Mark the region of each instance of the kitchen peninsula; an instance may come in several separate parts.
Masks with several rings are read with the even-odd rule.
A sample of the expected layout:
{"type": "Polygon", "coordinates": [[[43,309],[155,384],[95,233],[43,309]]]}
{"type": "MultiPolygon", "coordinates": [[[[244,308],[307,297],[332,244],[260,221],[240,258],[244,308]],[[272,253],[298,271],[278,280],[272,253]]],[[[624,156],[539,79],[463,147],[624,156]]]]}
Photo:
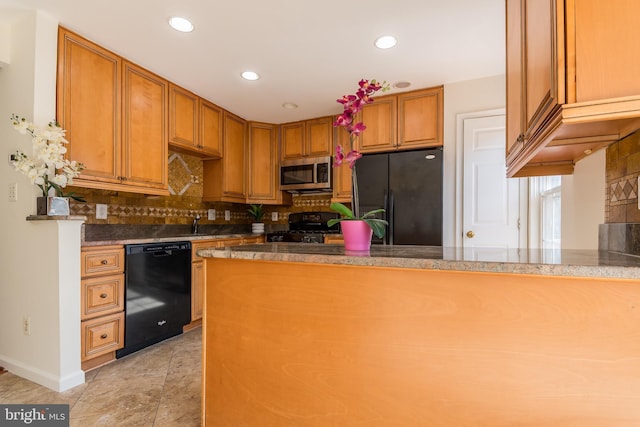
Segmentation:
{"type": "Polygon", "coordinates": [[[374,246],[367,255],[348,254],[338,245],[276,243],[198,251],[206,260],[205,314],[203,324],[204,425],[293,426],[359,425],[376,426],[420,425],[439,426],[628,426],[640,424],[640,258],[608,252],[589,251],[489,250],[472,254],[454,248],[398,246],[388,247],[374,246]]]}

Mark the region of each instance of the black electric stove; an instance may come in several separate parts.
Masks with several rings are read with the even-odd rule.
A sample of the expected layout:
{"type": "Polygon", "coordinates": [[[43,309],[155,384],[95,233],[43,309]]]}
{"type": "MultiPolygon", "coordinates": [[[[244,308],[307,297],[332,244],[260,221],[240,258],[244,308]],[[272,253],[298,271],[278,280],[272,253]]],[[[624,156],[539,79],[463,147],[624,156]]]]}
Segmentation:
{"type": "Polygon", "coordinates": [[[335,219],[339,218],[339,214],[330,212],[305,212],[303,213],[293,213],[289,215],[289,230],[272,233],[266,234],[266,242],[284,242],[307,243],[323,243],[325,234],[337,234],[341,232],[338,224],[332,227],[327,227],[327,221],[331,219],[335,219]]]}

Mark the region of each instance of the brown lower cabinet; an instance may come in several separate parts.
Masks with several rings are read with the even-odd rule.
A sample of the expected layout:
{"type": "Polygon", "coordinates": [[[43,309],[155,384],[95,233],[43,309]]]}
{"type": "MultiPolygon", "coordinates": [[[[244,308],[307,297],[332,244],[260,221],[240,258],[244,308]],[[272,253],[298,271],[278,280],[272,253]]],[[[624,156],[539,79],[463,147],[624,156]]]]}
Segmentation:
{"type": "MultiPolygon", "coordinates": [[[[124,347],[124,327],[125,315],[124,310],[125,292],[124,269],[124,245],[119,245],[82,247],[81,254],[81,356],[82,369],[86,371],[103,365],[115,359],[115,351],[124,347]]],[[[196,254],[201,249],[259,243],[265,243],[264,235],[256,236],[204,240],[192,242],[192,277],[191,324],[186,326],[184,330],[199,326],[203,311],[205,269],[203,259],[196,254]]]]}
{"type": "Polygon", "coordinates": [[[206,240],[202,241],[192,242],[192,288],[191,311],[191,317],[192,323],[190,327],[197,326],[196,322],[201,322],[203,311],[205,270],[204,265],[203,258],[197,255],[197,251],[201,249],[212,248],[219,248],[229,246],[235,246],[249,244],[264,243],[265,239],[263,235],[257,236],[206,240]]]}
{"type": "Polygon", "coordinates": [[[107,246],[83,247],[81,251],[81,361],[83,370],[91,369],[115,359],[115,350],[123,348],[124,344],[124,245],[110,245],[107,246]]]}

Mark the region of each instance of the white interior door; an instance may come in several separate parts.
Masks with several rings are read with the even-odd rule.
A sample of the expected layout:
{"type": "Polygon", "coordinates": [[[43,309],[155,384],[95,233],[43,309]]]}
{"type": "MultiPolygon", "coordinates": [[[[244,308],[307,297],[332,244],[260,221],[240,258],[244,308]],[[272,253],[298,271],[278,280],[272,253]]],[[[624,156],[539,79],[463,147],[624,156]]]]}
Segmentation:
{"type": "Polygon", "coordinates": [[[519,180],[506,178],[505,151],[505,115],[466,118],[463,123],[463,219],[462,240],[466,259],[509,261],[508,253],[503,248],[519,248],[519,214],[520,208],[519,191],[519,180]]]}

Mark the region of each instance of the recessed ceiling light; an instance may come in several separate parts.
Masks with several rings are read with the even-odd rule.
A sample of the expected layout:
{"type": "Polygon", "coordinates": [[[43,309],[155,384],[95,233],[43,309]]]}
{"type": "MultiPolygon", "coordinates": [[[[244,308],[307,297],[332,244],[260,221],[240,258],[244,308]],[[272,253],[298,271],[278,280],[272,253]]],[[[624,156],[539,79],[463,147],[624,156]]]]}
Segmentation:
{"type": "Polygon", "coordinates": [[[290,102],[286,102],[282,104],[282,107],[286,109],[294,109],[298,108],[298,105],[294,103],[290,102]]]}
{"type": "Polygon", "coordinates": [[[241,75],[244,79],[254,81],[254,80],[258,80],[260,77],[258,74],[252,71],[244,71],[246,72],[242,72],[241,75]]]}
{"type": "Polygon", "coordinates": [[[182,32],[189,32],[193,31],[194,27],[192,23],[188,20],[184,18],[180,17],[170,17],[169,22],[170,26],[176,30],[182,32]]]}
{"type": "Polygon", "coordinates": [[[406,88],[410,86],[411,84],[410,82],[404,81],[400,81],[393,84],[395,85],[392,85],[396,88],[406,88]]]}
{"type": "Polygon", "coordinates": [[[380,36],[375,40],[375,44],[377,48],[383,49],[387,49],[393,47],[397,44],[397,39],[393,36],[380,36]]]}

